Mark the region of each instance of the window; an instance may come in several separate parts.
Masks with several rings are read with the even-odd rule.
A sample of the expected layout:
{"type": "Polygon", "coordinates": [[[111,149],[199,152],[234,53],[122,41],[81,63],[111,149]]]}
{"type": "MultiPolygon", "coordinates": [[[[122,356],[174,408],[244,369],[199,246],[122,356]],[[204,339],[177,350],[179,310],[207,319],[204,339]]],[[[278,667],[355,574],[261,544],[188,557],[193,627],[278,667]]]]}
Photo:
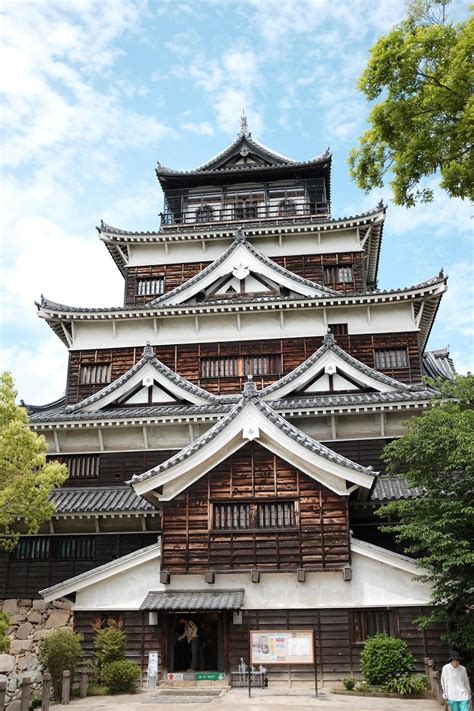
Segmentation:
{"type": "Polygon", "coordinates": [[[392,349],[375,349],[374,352],[375,368],[379,369],[408,368],[408,356],[406,348],[394,348],[392,349]]]}
{"type": "Polygon", "coordinates": [[[196,210],[196,222],[208,222],[213,220],[213,208],[209,205],[203,205],[196,210]]]}
{"type": "Polygon", "coordinates": [[[349,283],[353,281],[353,271],[352,266],[338,266],[323,266],[324,283],[349,283]]]}
{"type": "Polygon", "coordinates": [[[346,323],[339,323],[337,324],[328,324],[328,327],[331,334],[335,336],[347,335],[348,333],[348,324],[346,323]]]}
{"type": "Polygon", "coordinates": [[[282,369],[281,364],[281,354],[269,354],[267,355],[233,356],[219,356],[202,358],[200,362],[200,377],[205,378],[234,377],[242,377],[248,375],[280,374],[282,369]]]}
{"type": "Polygon", "coordinates": [[[79,382],[80,385],[89,384],[106,384],[111,382],[111,363],[97,363],[89,365],[80,365],[79,382]]]}
{"type": "Polygon", "coordinates": [[[71,478],[97,478],[99,475],[99,457],[95,455],[83,455],[85,456],[69,457],[62,460],[67,464],[69,476],[71,478]]]}
{"type": "Polygon", "coordinates": [[[294,200],[289,199],[285,199],[279,202],[279,216],[288,216],[295,215],[297,211],[296,206],[294,200]]]}
{"type": "Polygon", "coordinates": [[[95,553],[95,538],[92,536],[61,536],[55,537],[41,536],[21,538],[13,554],[17,560],[90,560],[94,559],[95,553]]]}
{"type": "Polygon", "coordinates": [[[296,524],[295,502],[236,503],[214,504],[214,529],[219,530],[233,530],[294,528],[296,524]]]}
{"type": "Polygon", "coordinates": [[[366,641],[367,637],[380,633],[390,634],[389,613],[385,610],[378,611],[372,610],[366,610],[362,611],[353,611],[352,616],[352,639],[354,643],[362,643],[366,641]]]}
{"type": "Polygon", "coordinates": [[[149,296],[163,294],[164,292],[165,281],[164,277],[155,277],[157,278],[137,279],[137,286],[136,291],[138,296],[149,296]]]}
{"type": "Polygon", "coordinates": [[[243,202],[239,202],[234,208],[234,219],[255,219],[257,216],[257,202],[253,201],[247,201],[243,202]]]}

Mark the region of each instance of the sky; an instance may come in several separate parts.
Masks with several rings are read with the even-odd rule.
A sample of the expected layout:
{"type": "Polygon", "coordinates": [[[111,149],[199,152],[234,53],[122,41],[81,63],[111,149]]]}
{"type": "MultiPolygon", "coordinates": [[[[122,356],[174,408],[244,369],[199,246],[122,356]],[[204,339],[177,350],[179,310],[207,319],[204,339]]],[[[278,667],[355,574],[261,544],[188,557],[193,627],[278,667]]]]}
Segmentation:
{"type": "MultiPolygon", "coordinates": [[[[2,251],[1,368],[12,371],[20,398],[31,404],[44,404],[65,392],[67,349],[38,315],[34,302],[43,294],[51,300],[75,306],[106,306],[123,304],[123,279],[94,228],[102,220],[121,229],[158,230],[163,197],[154,173],[156,163],[183,170],[195,168],[230,144],[239,130],[241,110],[245,110],[254,139],[296,160],[308,160],[331,146],[332,155],[332,217],[354,215],[376,206],[381,198],[387,203],[378,288],[398,288],[421,282],[437,274],[442,267],[450,278],[427,348],[449,348],[459,373],[473,369],[473,332],[474,272],[472,246],[472,211],[466,202],[448,198],[431,178],[435,201],[408,210],[391,204],[389,188],[363,194],[349,178],[347,156],[366,127],[368,104],[355,85],[376,39],[402,19],[406,8],[400,0],[189,0],[3,0],[0,92],[2,96],[2,251]]],[[[453,0],[448,13],[456,21],[467,18],[469,4],[453,0]]]]}

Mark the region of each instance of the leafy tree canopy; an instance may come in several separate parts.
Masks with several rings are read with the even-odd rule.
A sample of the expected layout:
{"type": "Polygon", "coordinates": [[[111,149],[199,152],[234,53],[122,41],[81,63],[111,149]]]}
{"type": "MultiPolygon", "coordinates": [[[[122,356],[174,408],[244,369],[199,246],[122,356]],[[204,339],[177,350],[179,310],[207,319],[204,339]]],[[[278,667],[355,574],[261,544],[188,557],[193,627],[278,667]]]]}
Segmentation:
{"type": "Polygon", "coordinates": [[[387,446],[383,455],[389,473],[405,477],[410,486],[423,488],[425,495],[415,499],[392,501],[377,512],[382,516],[395,515],[398,524],[384,529],[395,532],[397,539],[406,545],[406,552],[416,555],[419,565],[428,569],[425,579],[433,584],[432,598],[433,612],[422,620],[422,626],[438,621],[448,622],[450,630],[448,640],[454,647],[469,650],[474,636],[474,375],[464,376],[457,376],[453,382],[430,381],[439,391],[434,407],[419,417],[411,418],[407,423],[407,433],[387,446]]]}
{"type": "Polygon", "coordinates": [[[359,80],[358,87],[370,101],[379,100],[372,108],[369,117],[370,128],[361,136],[358,148],[352,150],[349,157],[350,173],[360,187],[366,191],[383,186],[387,171],[391,171],[394,179],[390,182],[394,203],[411,207],[418,201],[429,202],[433,196],[431,188],[420,187],[421,180],[439,171],[441,178],[441,186],[451,197],[472,198],[474,169],[472,116],[474,112],[472,47],[474,43],[474,18],[457,25],[447,22],[445,10],[449,0],[418,0],[411,3],[408,18],[380,38],[372,48],[367,66],[359,80]]]}
{"type": "Polygon", "coordinates": [[[0,377],[0,547],[9,550],[14,548],[19,538],[18,523],[19,518],[23,532],[30,534],[36,533],[42,523],[50,519],[54,511],[54,506],[48,499],[51,490],[61,485],[67,477],[67,467],[57,462],[46,463],[47,444],[44,437],[37,435],[28,428],[28,417],[25,409],[16,404],[16,395],[11,374],[3,373],[0,377]]]}

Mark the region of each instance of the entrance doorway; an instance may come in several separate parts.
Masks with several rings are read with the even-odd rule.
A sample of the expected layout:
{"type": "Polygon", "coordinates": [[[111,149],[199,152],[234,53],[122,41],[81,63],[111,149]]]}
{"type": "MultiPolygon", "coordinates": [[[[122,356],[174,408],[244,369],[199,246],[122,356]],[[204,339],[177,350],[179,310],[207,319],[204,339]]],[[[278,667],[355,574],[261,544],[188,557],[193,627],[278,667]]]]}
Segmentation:
{"type": "Polygon", "coordinates": [[[196,645],[194,665],[197,667],[193,670],[197,672],[218,671],[224,671],[223,636],[223,622],[221,614],[212,612],[203,612],[198,614],[188,613],[183,613],[170,616],[169,633],[169,671],[176,673],[188,671],[193,668],[193,645],[196,645]],[[197,642],[189,642],[186,636],[180,639],[185,633],[185,624],[184,620],[192,621],[197,629],[197,642]]]}

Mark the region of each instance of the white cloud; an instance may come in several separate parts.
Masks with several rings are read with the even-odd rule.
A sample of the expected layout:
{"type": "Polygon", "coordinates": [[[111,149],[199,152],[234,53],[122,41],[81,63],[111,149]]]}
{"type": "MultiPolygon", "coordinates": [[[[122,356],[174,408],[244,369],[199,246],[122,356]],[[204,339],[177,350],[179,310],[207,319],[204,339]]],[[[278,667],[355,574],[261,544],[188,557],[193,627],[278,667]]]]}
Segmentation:
{"type": "Polygon", "coordinates": [[[471,346],[474,346],[474,262],[461,261],[446,265],[446,271],[449,276],[447,292],[444,296],[438,314],[439,326],[444,329],[447,335],[452,334],[463,336],[471,340],[471,346]]]}
{"type": "Polygon", "coordinates": [[[201,135],[213,136],[215,132],[213,126],[208,122],[202,122],[198,123],[190,122],[185,122],[180,125],[181,130],[201,135]]]}
{"type": "Polygon", "coordinates": [[[19,398],[30,404],[41,405],[59,398],[64,392],[65,388],[67,369],[67,354],[66,347],[52,334],[40,340],[35,338],[34,347],[29,348],[15,345],[0,350],[0,356],[2,363],[2,368],[12,373],[19,398]]]}

